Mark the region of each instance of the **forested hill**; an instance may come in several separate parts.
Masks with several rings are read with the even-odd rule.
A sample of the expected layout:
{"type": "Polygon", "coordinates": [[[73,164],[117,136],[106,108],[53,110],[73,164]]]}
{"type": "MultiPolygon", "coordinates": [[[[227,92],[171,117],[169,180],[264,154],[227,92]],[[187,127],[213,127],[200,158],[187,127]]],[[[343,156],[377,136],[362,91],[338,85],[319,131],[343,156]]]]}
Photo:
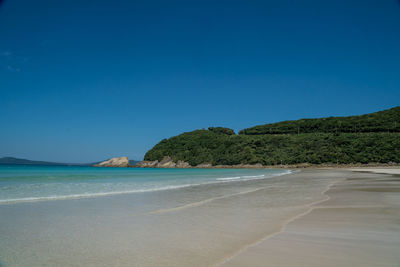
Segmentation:
{"type": "Polygon", "coordinates": [[[239,131],[239,134],[255,135],[272,134],[287,134],[310,133],[320,132],[327,133],[351,133],[384,132],[400,132],[400,106],[391,109],[373,113],[358,116],[338,117],[333,117],[314,119],[304,119],[289,121],[285,121],[276,123],[261,125],[239,131]]]}
{"type": "Polygon", "coordinates": [[[182,160],[188,162],[193,166],[203,163],[209,163],[216,165],[254,164],[259,163],[265,165],[309,163],[315,164],[328,163],[386,163],[393,162],[400,163],[400,106],[391,109],[366,115],[346,117],[336,117],[317,119],[304,119],[296,121],[288,121],[258,126],[240,131],[238,135],[228,128],[216,127],[211,127],[207,130],[196,130],[163,140],[146,153],[145,160],[160,160],[165,156],[169,156],[175,161],[182,160]]]}

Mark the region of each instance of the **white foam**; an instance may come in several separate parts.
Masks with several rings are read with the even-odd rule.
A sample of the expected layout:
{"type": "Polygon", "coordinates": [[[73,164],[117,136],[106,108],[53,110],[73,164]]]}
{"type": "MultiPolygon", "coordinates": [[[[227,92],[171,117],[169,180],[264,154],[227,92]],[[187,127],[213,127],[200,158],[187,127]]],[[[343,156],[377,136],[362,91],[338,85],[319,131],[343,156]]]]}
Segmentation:
{"type": "Polygon", "coordinates": [[[273,174],[267,174],[248,176],[229,177],[223,178],[218,178],[215,180],[222,181],[234,181],[236,180],[245,181],[257,179],[261,179],[273,177],[280,176],[292,173],[292,171],[291,170],[287,170],[284,172],[273,174]]]}
{"type": "Polygon", "coordinates": [[[178,189],[196,186],[211,184],[225,183],[234,182],[245,181],[259,179],[263,179],[273,177],[280,176],[292,173],[292,171],[288,170],[280,173],[272,174],[268,174],[249,176],[244,176],[228,177],[218,178],[214,181],[211,181],[203,183],[176,185],[167,186],[155,188],[141,189],[118,191],[101,192],[89,193],[73,194],[67,195],[54,195],[48,196],[28,197],[22,198],[4,199],[0,199],[0,204],[8,204],[28,202],[48,201],[55,200],[63,200],[72,199],[87,198],[108,196],[124,194],[139,193],[161,191],[178,189]]]}
{"type": "Polygon", "coordinates": [[[162,187],[158,188],[146,189],[141,189],[122,191],[103,192],[91,193],[74,194],[68,195],[58,195],[38,197],[17,198],[13,199],[4,199],[0,200],[0,204],[7,204],[25,202],[47,201],[50,200],[62,200],[71,199],[86,198],[106,196],[135,193],[150,192],[167,190],[183,188],[193,186],[197,186],[202,184],[186,184],[188,185],[170,186],[162,187]]]}
{"type": "Polygon", "coordinates": [[[218,178],[215,180],[221,181],[236,180],[242,178],[241,176],[237,177],[232,177],[222,178],[218,178]]]}

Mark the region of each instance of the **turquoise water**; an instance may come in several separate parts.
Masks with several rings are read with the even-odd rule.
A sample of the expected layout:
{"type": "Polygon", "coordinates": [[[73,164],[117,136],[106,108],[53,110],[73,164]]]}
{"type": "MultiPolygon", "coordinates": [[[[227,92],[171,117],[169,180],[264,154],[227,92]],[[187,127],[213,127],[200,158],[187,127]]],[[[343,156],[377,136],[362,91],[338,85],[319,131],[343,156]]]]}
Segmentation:
{"type": "Polygon", "coordinates": [[[262,169],[153,169],[131,168],[107,168],[64,166],[16,166],[0,165],[0,204],[5,204],[22,202],[43,201],[77,198],[97,197],[110,195],[168,190],[174,190],[187,187],[216,183],[234,183],[257,179],[263,179],[288,173],[288,170],[262,169]]]}

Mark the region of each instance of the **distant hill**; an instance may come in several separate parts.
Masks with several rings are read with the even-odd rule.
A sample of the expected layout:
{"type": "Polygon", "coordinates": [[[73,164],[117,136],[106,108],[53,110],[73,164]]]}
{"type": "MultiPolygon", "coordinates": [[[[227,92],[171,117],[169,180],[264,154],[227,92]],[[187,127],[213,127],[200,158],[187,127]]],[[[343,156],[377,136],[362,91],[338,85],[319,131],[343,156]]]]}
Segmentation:
{"type": "Polygon", "coordinates": [[[4,158],[0,158],[0,164],[15,165],[67,165],[69,164],[61,163],[50,162],[40,161],[35,161],[24,159],[17,158],[11,157],[2,157],[4,158]]]}
{"type": "Polygon", "coordinates": [[[236,134],[229,128],[211,127],[207,130],[198,130],[187,132],[171,138],[162,140],[146,153],[144,159],[148,161],[160,161],[168,155],[175,163],[179,160],[187,162],[193,166],[204,163],[216,165],[257,164],[268,165],[310,163],[314,164],[329,163],[339,163],[343,164],[356,163],[400,163],[400,106],[391,109],[365,115],[345,117],[334,117],[315,119],[305,119],[267,124],[245,129],[236,134]]]}
{"type": "Polygon", "coordinates": [[[0,158],[0,165],[33,165],[52,166],[91,166],[98,163],[99,162],[93,163],[81,163],[83,164],[77,163],[64,163],[52,162],[40,161],[36,161],[25,159],[10,157],[2,157],[4,158],[0,158]]]}
{"type": "MultiPolygon", "coordinates": [[[[92,166],[99,163],[101,162],[87,163],[59,163],[55,162],[37,161],[30,160],[18,158],[10,157],[2,157],[4,158],[0,158],[0,165],[32,165],[53,166],[92,166]]],[[[138,163],[140,161],[130,160],[130,165],[136,165],[137,161],[138,163]]]]}

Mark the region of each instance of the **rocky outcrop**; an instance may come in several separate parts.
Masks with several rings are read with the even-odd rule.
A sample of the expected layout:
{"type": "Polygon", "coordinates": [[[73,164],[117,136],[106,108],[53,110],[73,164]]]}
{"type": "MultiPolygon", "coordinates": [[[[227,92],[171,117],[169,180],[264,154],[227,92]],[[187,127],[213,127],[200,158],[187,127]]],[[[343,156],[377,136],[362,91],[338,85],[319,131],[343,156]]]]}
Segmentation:
{"type": "Polygon", "coordinates": [[[136,164],[136,167],[153,168],[189,168],[191,167],[189,163],[185,162],[180,160],[175,163],[169,156],[165,156],[160,162],[158,160],[152,161],[142,161],[136,164]]]}
{"type": "Polygon", "coordinates": [[[252,169],[261,168],[265,168],[265,166],[258,164],[251,165],[251,164],[226,165],[218,165],[214,166],[210,163],[202,163],[195,166],[192,166],[187,162],[180,160],[176,162],[173,161],[171,157],[167,156],[164,156],[162,160],[159,162],[158,160],[152,161],[142,161],[138,163],[134,166],[136,167],[149,168],[245,168],[252,169]]]}
{"type": "Polygon", "coordinates": [[[198,165],[194,167],[197,168],[211,168],[212,166],[212,164],[210,163],[200,163],[202,164],[198,164],[198,165]]]}
{"type": "Polygon", "coordinates": [[[264,168],[266,167],[258,163],[256,164],[246,164],[228,165],[216,165],[212,167],[215,168],[226,168],[243,169],[253,169],[264,168]]]}
{"type": "Polygon", "coordinates": [[[157,167],[158,162],[159,164],[158,160],[154,160],[156,161],[143,161],[139,162],[134,166],[138,167],[149,168],[153,168],[157,167]]]}
{"type": "Polygon", "coordinates": [[[189,168],[192,166],[187,162],[179,160],[176,164],[176,168],[189,168]]]}
{"type": "Polygon", "coordinates": [[[163,158],[162,161],[157,164],[157,167],[162,168],[172,168],[176,167],[176,163],[168,156],[167,156],[163,158]]]}
{"type": "Polygon", "coordinates": [[[94,166],[99,167],[127,167],[129,166],[129,162],[128,157],[115,157],[117,158],[112,158],[108,160],[102,162],[94,165],[94,166]]]}
{"type": "Polygon", "coordinates": [[[291,169],[300,168],[319,168],[323,167],[336,168],[343,168],[366,167],[387,167],[400,166],[398,163],[388,163],[384,164],[380,163],[359,164],[321,164],[315,165],[307,163],[303,163],[287,165],[263,165],[259,163],[255,164],[248,164],[226,165],[213,165],[209,163],[202,163],[193,167],[189,163],[179,160],[175,163],[168,163],[171,161],[169,157],[163,157],[164,162],[161,164],[158,160],[154,161],[143,161],[139,162],[129,167],[150,168],[202,168],[225,169],[254,169],[277,168],[291,169]]]}

